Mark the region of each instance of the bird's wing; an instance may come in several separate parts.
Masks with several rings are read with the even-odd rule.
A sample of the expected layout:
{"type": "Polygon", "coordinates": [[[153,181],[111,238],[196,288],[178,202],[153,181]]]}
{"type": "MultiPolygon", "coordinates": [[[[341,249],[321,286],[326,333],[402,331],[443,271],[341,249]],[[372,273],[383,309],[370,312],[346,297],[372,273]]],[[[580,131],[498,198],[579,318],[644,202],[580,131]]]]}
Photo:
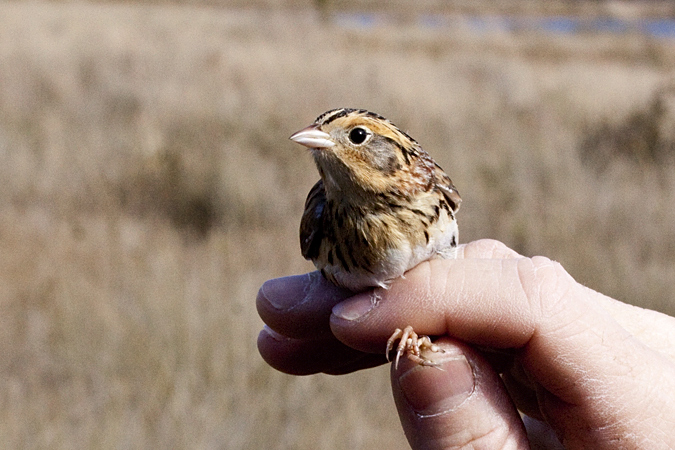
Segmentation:
{"type": "Polygon", "coordinates": [[[323,215],[326,203],[326,196],[323,181],[319,180],[310,191],[305,202],[305,209],[301,220],[300,235],[301,250],[303,257],[309,260],[316,259],[319,255],[320,246],[324,236],[323,223],[323,215]]]}
{"type": "Polygon", "coordinates": [[[456,189],[448,175],[436,164],[436,169],[435,173],[436,177],[436,187],[441,191],[454,214],[457,212],[462,201],[461,197],[457,189],[456,189]]]}

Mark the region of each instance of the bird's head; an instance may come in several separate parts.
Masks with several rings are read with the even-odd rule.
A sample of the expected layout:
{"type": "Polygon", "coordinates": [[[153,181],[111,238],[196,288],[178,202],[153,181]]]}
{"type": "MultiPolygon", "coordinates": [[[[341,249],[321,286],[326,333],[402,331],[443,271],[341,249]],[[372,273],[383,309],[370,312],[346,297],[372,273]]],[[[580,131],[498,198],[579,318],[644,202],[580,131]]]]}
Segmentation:
{"type": "Polygon", "coordinates": [[[422,149],[417,142],[384,117],[365,110],[340,108],[329,111],[319,116],[312,125],[293,134],[290,139],[303,145],[310,149],[325,185],[327,196],[366,196],[370,194],[396,193],[402,195],[411,194],[421,189],[427,189],[431,181],[434,163],[422,149]]]}

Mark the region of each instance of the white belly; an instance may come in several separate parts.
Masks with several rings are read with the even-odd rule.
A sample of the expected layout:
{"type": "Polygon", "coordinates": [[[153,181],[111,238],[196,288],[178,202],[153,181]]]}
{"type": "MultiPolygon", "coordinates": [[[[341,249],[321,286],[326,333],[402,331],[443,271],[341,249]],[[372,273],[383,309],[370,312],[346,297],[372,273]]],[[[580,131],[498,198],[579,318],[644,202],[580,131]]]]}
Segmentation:
{"type": "Polygon", "coordinates": [[[444,212],[440,215],[439,219],[429,230],[429,242],[422,245],[411,246],[409,242],[404,242],[397,248],[389,250],[387,256],[370,272],[363,271],[353,272],[347,272],[336,266],[326,266],[322,269],[340,285],[354,291],[358,291],[373,287],[380,287],[387,288],[391,281],[401,276],[406,272],[422,262],[435,258],[451,259],[456,257],[456,244],[458,240],[458,231],[457,222],[444,212]]]}

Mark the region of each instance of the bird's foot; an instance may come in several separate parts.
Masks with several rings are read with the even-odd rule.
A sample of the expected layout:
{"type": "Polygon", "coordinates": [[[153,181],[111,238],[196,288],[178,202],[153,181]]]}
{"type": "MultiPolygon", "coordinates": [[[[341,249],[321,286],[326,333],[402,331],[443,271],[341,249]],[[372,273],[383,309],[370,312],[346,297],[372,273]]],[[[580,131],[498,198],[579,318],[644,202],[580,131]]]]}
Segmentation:
{"type": "Polygon", "coordinates": [[[411,326],[407,326],[402,330],[397,328],[387,342],[386,353],[388,361],[390,352],[394,349],[395,343],[398,339],[399,343],[396,348],[395,367],[397,367],[401,356],[405,355],[414,362],[420,365],[437,367],[438,364],[422,355],[422,352],[426,350],[433,352],[444,352],[444,350],[432,342],[428,336],[420,336],[415,332],[411,326]]]}

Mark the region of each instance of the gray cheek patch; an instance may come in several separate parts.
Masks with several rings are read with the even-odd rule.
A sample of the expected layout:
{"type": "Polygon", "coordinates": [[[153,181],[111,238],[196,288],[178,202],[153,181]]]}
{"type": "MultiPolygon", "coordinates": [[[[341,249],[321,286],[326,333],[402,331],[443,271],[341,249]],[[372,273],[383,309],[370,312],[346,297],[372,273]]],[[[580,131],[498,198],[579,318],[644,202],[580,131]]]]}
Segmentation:
{"type": "Polygon", "coordinates": [[[392,144],[390,140],[377,136],[372,137],[369,147],[368,155],[373,165],[386,174],[390,175],[402,168],[396,154],[396,146],[392,144]]]}

